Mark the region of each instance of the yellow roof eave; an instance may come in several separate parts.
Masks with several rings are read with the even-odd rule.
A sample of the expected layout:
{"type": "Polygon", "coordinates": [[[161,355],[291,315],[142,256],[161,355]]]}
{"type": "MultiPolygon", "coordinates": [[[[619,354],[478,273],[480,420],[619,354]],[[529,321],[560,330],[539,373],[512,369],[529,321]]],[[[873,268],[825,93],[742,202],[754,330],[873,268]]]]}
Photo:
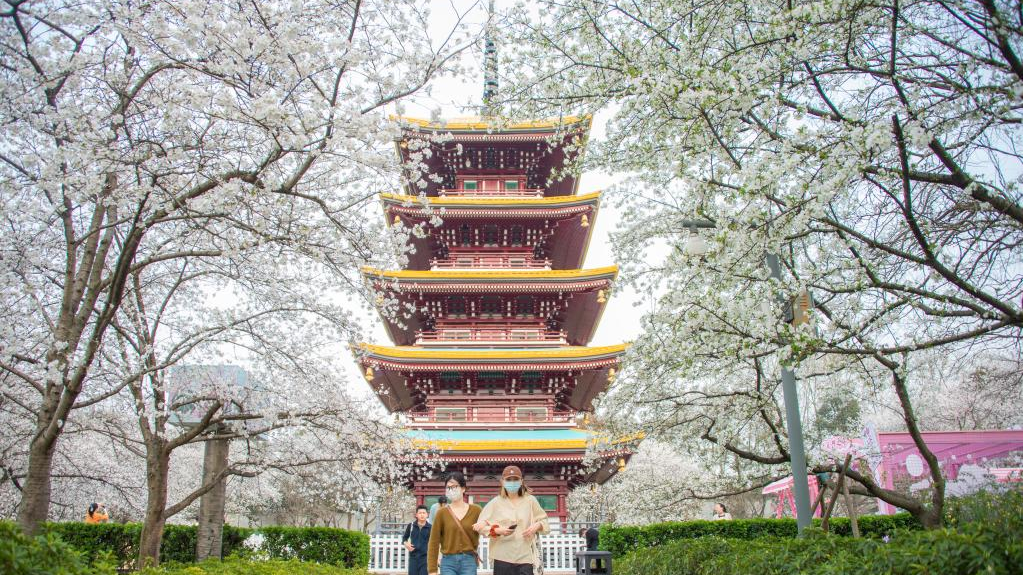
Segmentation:
{"type": "MultiPolygon", "coordinates": [[[[536,198],[478,197],[446,198],[426,197],[427,203],[432,206],[443,207],[472,206],[489,206],[520,205],[544,207],[556,206],[560,204],[571,204],[584,203],[595,200],[599,202],[602,191],[598,191],[583,195],[557,196],[536,198]]],[[[386,202],[399,203],[421,204],[421,197],[391,193],[381,193],[380,198],[386,202]]]]}
{"type": "Polygon", "coordinates": [[[618,265],[590,269],[562,270],[466,270],[462,271],[436,270],[382,270],[368,266],[361,267],[361,272],[366,276],[394,279],[430,279],[434,280],[441,279],[486,280],[493,279],[583,279],[610,274],[617,279],[618,265]]]}
{"type": "Polygon", "coordinates": [[[573,346],[557,348],[523,349],[443,349],[408,346],[384,346],[362,343],[359,347],[366,352],[375,356],[403,359],[429,359],[442,360],[446,359],[483,360],[506,359],[510,360],[576,359],[585,359],[590,357],[623,354],[631,344],[625,343],[615,345],[594,347],[586,346],[573,346]]]}
{"type": "Polygon", "coordinates": [[[443,130],[487,130],[492,129],[498,132],[503,130],[554,129],[560,127],[566,127],[584,123],[588,125],[592,123],[592,116],[588,114],[581,116],[567,116],[560,118],[555,118],[503,123],[497,118],[476,117],[454,118],[447,120],[437,121],[398,115],[393,115],[389,118],[393,121],[404,122],[428,129],[443,130]]]}
{"type": "Polygon", "coordinates": [[[481,441],[433,440],[414,440],[413,444],[420,449],[438,449],[444,451],[509,451],[532,450],[571,449],[585,450],[587,446],[586,440],[559,440],[513,441],[503,440],[481,441]]]}

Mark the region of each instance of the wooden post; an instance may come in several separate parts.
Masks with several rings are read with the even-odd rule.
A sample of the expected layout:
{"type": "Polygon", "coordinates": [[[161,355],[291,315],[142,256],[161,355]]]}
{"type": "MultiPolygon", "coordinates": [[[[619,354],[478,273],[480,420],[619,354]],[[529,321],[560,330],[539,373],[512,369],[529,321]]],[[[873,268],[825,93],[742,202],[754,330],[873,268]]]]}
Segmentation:
{"type": "Polygon", "coordinates": [[[848,454],[843,465],[838,477],[834,492],[832,497],[828,503],[822,518],[822,528],[827,534],[829,527],[829,520],[835,505],[838,499],[839,494],[842,490],[847,489],[845,485],[845,479],[846,471],[851,461],[852,455],[848,454]]]}
{"type": "Polygon", "coordinates": [[[810,516],[813,517],[816,512],[817,508],[821,505],[822,499],[824,498],[827,488],[831,481],[829,476],[829,480],[823,483],[818,480],[818,493],[814,503],[810,510],[810,516]]]}
{"type": "Polygon", "coordinates": [[[860,534],[858,526],[858,514],[853,505],[849,490],[847,483],[843,483],[843,492],[844,500],[848,515],[850,519],[853,537],[860,537],[860,534]]]}

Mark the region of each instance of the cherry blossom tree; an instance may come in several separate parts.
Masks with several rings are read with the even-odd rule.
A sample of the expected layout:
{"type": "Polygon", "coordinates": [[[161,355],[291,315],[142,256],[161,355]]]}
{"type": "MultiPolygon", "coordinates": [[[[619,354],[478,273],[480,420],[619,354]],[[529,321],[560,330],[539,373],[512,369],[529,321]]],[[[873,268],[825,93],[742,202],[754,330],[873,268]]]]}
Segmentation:
{"type": "Polygon", "coordinates": [[[697,519],[704,502],[691,496],[704,491],[712,481],[691,459],[686,459],[671,445],[654,441],[644,441],[625,469],[602,485],[584,485],[572,491],[567,498],[572,521],[594,524],[604,520],[621,525],[640,525],[665,521],[697,519]]]}
{"type": "Polygon", "coordinates": [[[288,242],[312,261],[333,271],[338,290],[354,287],[356,265],[385,250],[386,238],[355,210],[378,190],[374,186],[391,155],[383,145],[395,136],[385,111],[442,72],[467,42],[455,33],[432,42],[424,8],[410,1],[320,0],[300,3],[110,2],[8,1],[0,12],[3,90],[0,99],[0,184],[3,190],[0,287],[4,317],[19,318],[0,327],[0,364],[6,386],[19,388],[4,398],[25,403],[23,389],[31,391],[30,410],[35,414],[17,519],[30,532],[48,517],[56,444],[74,409],[89,407],[116,395],[146,373],[116,379],[92,377],[130,285],[152,265],[181,260],[214,260],[229,269],[232,255],[256,245],[288,242]]]}
{"type": "MultiPolygon", "coordinates": [[[[591,147],[590,163],[634,176],[616,192],[624,213],[615,243],[625,282],[660,296],[631,355],[631,376],[621,388],[680,436],[695,437],[753,461],[778,467],[789,460],[788,441],[776,408],[778,364],[797,366],[804,386],[821,386],[841,377],[857,381],[861,389],[888,390],[927,464],[933,488],[925,501],[880,487],[869,474],[846,470],[860,491],[906,509],[928,526],[940,525],[945,485],[937,459],[922,441],[912,389],[917,355],[924,351],[1001,350],[1018,355],[1023,320],[1020,241],[1023,237],[1019,145],[1023,84],[1023,17],[1012,3],[993,0],[725,2],[618,2],[574,0],[544,3],[535,14],[511,16],[520,49],[512,56],[523,76],[506,98],[523,103],[517,114],[586,109],[609,113],[605,139],[591,147]],[[813,296],[810,323],[793,327],[776,302],[806,290],[813,296]],[[769,253],[780,260],[780,279],[772,278],[764,263],[769,253]]],[[[835,462],[818,462],[818,470],[836,470],[835,462]]]]}

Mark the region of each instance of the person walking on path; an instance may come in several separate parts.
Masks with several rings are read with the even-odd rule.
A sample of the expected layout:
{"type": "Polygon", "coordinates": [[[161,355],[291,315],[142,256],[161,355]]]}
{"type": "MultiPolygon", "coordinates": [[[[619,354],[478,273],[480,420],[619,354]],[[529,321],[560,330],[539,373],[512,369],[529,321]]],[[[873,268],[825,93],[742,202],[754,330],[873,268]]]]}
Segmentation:
{"type": "Polygon", "coordinates": [[[438,501],[430,506],[428,520],[431,525],[435,523],[436,513],[437,515],[438,510],[442,509],[448,504],[448,500],[446,496],[443,495],[439,497],[438,501]]]}
{"type": "Polygon", "coordinates": [[[418,505],[415,515],[416,520],[407,525],[402,538],[402,543],[409,552],[409,564],[408,571],[409,575],[427,575],[427,551],[432,524],[428,522],[428,511],[425,505],[418,505]]]}
{"type": "Polygon", "coordinates": [[[494,498],[486,504],[478,522],[473,526],[479,533],[489,535],[490,539],[489,556],[493,563],[493,575],[533,575],[535,564],[541,560],[538,550],[537,535],[550,532],[547,514],[522,480],[523,475],[519,467],[511,465],[503,470],[499,497],[494,498]]]}
{"type": "Polygon", "coordinates": [[[89,505],[85,519],[85,523],[90,524],[106,523],[109,519],[104,503],[98,503],[94,502],[89,505]]]}
{"type": "Polygon", "coordinates": [[[439,510],[431,530],[428,547],[428,575],[477,575],[479,556],[477,550],[479,543],[479,534],[471,528],[479,519],[482,510],[480,506],[465,501],[466,481],[463,474],[457,471],[449,474],[445,482],[445,494],[449,501],[447,506],[439,510]],[[443,558],[438,562],[439,553],[443,553],[443,558]]]}

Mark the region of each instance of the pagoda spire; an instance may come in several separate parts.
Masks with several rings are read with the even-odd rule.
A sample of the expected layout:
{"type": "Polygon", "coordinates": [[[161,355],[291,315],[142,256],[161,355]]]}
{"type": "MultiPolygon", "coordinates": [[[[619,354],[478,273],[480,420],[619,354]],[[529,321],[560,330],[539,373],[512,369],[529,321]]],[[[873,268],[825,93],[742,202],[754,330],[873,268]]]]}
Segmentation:
{"type": "Polygon", "coordinates": [[[494,0],[489,0],[488,17],[485,35],[484,60],[484,82],[482,116],[488,117],[496,115],[496,110],[493,102],[497,95],[498,89],[498,69],[497,50],[494,38],[494,27],[495,5],[494,0]]]}

